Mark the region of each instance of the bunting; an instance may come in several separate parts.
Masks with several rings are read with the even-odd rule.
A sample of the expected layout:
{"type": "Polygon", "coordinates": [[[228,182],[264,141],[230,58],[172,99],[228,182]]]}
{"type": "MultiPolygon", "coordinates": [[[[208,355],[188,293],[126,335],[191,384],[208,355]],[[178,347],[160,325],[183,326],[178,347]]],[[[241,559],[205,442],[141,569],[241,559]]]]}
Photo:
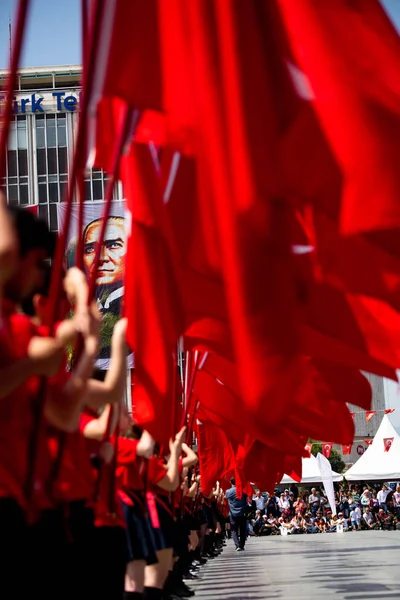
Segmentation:
{"type": "Polygon", "coordinates": [[[392,437],[390,438],[385,438],[383,439],[384,447],[384,451],[387,452],[389,451],[391,447],[394,440],[394,438],[392,437]]]}
{"type": "Polygon", "coordinates": [[[332,445],[332,443],[324,443],[322,446],[322,454],[327,458],[329,458],[331,453],[332,445]]]}
{"type": "Polygon", "coordinates": [[[312,443],[308,443],[305,445],[305,449],[308,454],[308,457],[311,457],[312,449],[313,445],[312,443]]]}
{"type": "Polygon", "coordinates": [[[376,413],[376,410],[371,410],[373,411],[366,411],[366,422],[369,422],[376,413]]]}
{"type": "Polygon", "coordinates": [[[347,455],[351,454],[352,444],[347,444],[349,445],[342,445],[342,453],[343,455],[347,455]]]}

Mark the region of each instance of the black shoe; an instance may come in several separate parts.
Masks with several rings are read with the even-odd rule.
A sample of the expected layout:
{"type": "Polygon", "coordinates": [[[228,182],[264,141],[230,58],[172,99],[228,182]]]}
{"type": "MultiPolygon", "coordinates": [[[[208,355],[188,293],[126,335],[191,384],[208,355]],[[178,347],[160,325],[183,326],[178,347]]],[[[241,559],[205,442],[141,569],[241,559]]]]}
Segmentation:
{"type": "Polygon", "coordinates": [[[189,571],[183,575],[183,579],[188,580],[197,580],[201,578],[196,574],[190,571],[189,571]]]}
{"type": "Polygon", "coordinates": [[[195,594],[194,590],[193,590],[187,586],[184,582],[182,582],[177,586],[175,587],[172,593],[176,595],[181,598],[186,598],[193,597],[195,594]]]}
{"type": "Polygon", "coordinates": [[[206,558],[202,556],[197,559],[197,562],[200,564],[198,565],[203,565],[207,563],[207,558],[206,558]]]}

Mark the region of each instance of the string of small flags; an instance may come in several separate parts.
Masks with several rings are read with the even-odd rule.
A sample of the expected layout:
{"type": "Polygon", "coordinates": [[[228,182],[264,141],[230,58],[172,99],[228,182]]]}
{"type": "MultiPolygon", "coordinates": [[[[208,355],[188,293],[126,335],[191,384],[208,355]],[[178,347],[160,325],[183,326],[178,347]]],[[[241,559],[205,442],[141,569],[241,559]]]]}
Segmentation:
{"type": "MultiPolygon", "coordinates": [[[[356,414],[361,414],[365,413],[366,422],[370,421],[376,413],[380,413],[389,414],[394,412],[396,408],[389,408],[387,409],[380,409],[369,411],[360,411],[352,412],[351,415],[354,418],[356,414]]],[[[332,450],[333,443],[328,443],[324,442],[326,443],[322,443],[322,454],[327,458],[329,458],[332,450]]],[[[384,451],[387,453],[390,449],[395,438],[383,438],[384,447],[384,451]]],[[[349,444],[347,445],[342,445],[342,455],[350,455],[353,444],[349,444]]],[[[307,443],[304,448],[310,457],[311,455],[313,443],[307,443]]],[[[371,445],[374,439],[365,439],[364,441],[367,446],[371,445]]],[[[361,455],[364,451],[364,448],[361,453],[361,455]]]]}

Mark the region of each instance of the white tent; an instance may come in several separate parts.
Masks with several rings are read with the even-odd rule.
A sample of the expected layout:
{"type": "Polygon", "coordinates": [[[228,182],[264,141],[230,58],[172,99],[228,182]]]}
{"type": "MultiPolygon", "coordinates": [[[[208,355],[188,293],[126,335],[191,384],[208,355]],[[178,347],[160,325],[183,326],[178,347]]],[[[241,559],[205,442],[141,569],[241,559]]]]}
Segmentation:
{"type": "Polygon", "coordinates": [[[394,428],[388,416],[384,415],[383,419],[372,443],[357,461],[344,475],[346,479],[350,481],[361,480],[384,480],[388,481],[400,479],[400,436],[394,428]],[[390,445],[390,449],[385,452],[385,446],[390,445]]]}
{"type": "MultiPolygon", "coordinates": [[[[322,483],[322,478],[317,459],[313,455],[309,458],[302,458],[302,478],[300,483],[306,484],[322,483]]],[[[284,475],[281,481],[281,485],[282,484],[298,483],[295,480],[291,479],[288,475],[284,475]]],[[[336,472],[332,470],[333,482],[339,482],[343,480],[343,476],[336,472]]]]}

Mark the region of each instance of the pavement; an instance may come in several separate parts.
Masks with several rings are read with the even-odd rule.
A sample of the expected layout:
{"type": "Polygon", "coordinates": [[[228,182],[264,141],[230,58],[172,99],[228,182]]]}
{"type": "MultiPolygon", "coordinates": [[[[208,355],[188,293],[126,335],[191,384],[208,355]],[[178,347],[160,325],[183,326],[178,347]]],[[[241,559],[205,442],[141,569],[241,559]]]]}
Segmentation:
{"type": "Polygon", "coordinates": [[[400,599],[400,531],[361,531],[339,534],[334,533],[308,535],[249,538],[244,552],[235,552],[233,543],[230,539],[220,556],[207,562],[200,572],[201,580],[187,582],[196,591],[195,600],[266,600],[273,599],[296,600],[363,600],[400,599]]]}

